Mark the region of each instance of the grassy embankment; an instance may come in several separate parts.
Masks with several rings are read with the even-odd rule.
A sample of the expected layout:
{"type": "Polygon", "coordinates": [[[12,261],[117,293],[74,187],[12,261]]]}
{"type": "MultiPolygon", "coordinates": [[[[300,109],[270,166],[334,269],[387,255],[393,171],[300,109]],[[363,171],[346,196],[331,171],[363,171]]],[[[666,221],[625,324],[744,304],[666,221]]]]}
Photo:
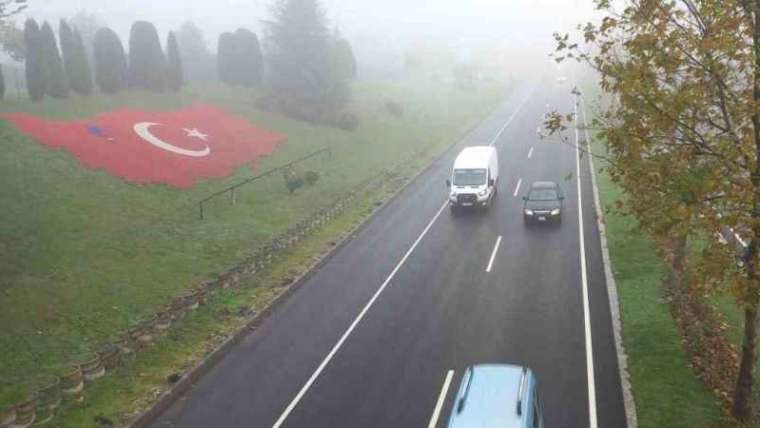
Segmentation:
{"type": "MultiPolygon", "coordinates": [[[[682,339],[665,300],[661,286],[667,267],[657,255],[651,242],[639,231],[637,219],[621,215],[615,207],[615,201],[625,197],[604,170],[604,160],[597,158],[595,164],[601,202],[603,206],[611,259],[618,290],[623,328],[623,339],[627,354],[639,425],[643,428],[652,427],[713,427],[725,425],[718,402],[690,369],[686,355],[681,344],[682,339]]],[[[586,91],[587,110],[590,115],[595,108],[591,106],[597,91],[586,91]]],[[[592,137],[592,150],[596,153],[605,153],[604,143],[592,137]]]]}
{"type": "MultiPolygon", "coordinates": [[[[503,86],[491,84],[465,90],[450,85],[415,82],[393,83],[360,83],[355,86],[351,108],[363,119],[356,133],[306,124],[252,108],[253,93],[218,86],[188,89],[178,96],[138,93],[34,103],[10,100],[0,104],[0,113],[21,111],[52,118],[82,118],[123,106],[160,110],[173,109],[196,102],[208,102],[261,126],[288,135],[288,142],[259,164],[259,170],[265,170],[329,145],[334,154],[308,161],[301,167],[321,173],[318,184],[289,195],[279,174],[244,188],[234,207],[224,197],[210,204],[203,222],[198,217],[197,200],[254,174],[246,167],[227,179],[201,182],[186,191],[159,186],[136,186],[102,172],[82,168],[68,152],[52,150],[36,143],[5,122],[0,122],[0,367],[0,407],[18,400],[34,378],[56,373],[153,312],[189,287],[244,260],[262,242],[338,198],[343,192],[389,166],[414,158],[402,173],[408,177],[488,114],[504,95],[503,86]],[[385,101],[394,99],[405,107],[405,117],[397,119],[386,112],[385,101]]],[[[244,319],[229,314],[244,305],[264,306],[275,294],[283,279],[298,273],[335,238],[365,217],[377,201],[389,196],[391,189],[358,200],[350,211],[283,257],[252,286],[218,295],[135,362],[93,385],[87,406],[56,419],[56,425],[89,426],[96,414],[123,420],[123,412],[136,409],[164,386],[167,373],[184,368],[205,351],[209,340],[235,329],[244,319]]]]}

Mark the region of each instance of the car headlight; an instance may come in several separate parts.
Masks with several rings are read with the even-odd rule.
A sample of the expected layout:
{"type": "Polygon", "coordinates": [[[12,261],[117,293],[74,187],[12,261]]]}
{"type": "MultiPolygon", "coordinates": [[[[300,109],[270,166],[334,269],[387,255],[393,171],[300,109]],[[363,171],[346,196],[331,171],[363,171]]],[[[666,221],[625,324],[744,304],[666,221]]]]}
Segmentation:
{"type": "Polygon", "coordinates": [[[455,201],[457,199],[457,195],[455,193],[451,193],[450,196],[450,200],[455,201]]]}
{"type": "Polygon", "coordinates": [[[558,208],[551,210],[551,215],[554,216],[556,216],[560,214],[560,209],[558,208]]]}
{"type": "Polygon", "coordinates": [[[481,191],[477,194],[482,197],[487,195],[487,189],[485,189],[481,191]]]}
{"type": "Polygon", "coordinates": [[[531,216],[534,214],[533,211],[534,210],[526,209],[524,211],[526,215],[531,216]]]}

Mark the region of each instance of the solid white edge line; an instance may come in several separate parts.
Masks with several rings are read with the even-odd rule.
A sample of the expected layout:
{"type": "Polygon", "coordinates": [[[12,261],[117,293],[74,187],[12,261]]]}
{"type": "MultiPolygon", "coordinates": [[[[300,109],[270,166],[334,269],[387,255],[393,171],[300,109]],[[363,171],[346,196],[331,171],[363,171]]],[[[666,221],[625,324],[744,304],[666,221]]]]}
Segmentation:
{"type": "Polygon", "coordinates": [[[583,214],[582,185],[580,164],[581,150],[579,143],[578,114],[578,97],[574,97],[575,129],[576,155],[576,177],[578,197],[578,213],[580,242],[580,255],[584,320],[587,376],[589,407],[589,428],[597,428],[597,415],[595,381],[592,338],[591,334],[588,283],[586,259],[585,238],[583,220],[583,214]]]}
{"type": "MultiPolygon", "coordinates": [[[[592,186],[597,217],[597,223],[600,239],[609,303],[618,364],[618,369],[623,395],[625,414],[628,428],[637,428],[638,424],[635,404],[628,368],[627,356],[622,337],[622,325],[617,287],[610,257],[605,221],[596,176],[593,155],[589,155],[588,160],[591,173],[592,186]]],[[[584,129],[586,140],[590,144],[592,140],[588,130],[585,100],[581,95],[581,101],[584,129]]]]}
{"type": "Polygon", "coordinates": [[[530,93],[519,105],[504,125],[503,125],[488,145],[493,147],[496,142],[522,109],[524,105],[530,98],[530,93]]]}
{"type": "Polygon", "coordinates": [[[522,178],[519,179],[513,194],[513,197],[517,197],[521,186],[522,180],[522,178]]]}
{"type": "Polygon", "coordinates": [[[284,422],[295,407],[340,348],[380,295],[385,289],[427,233],[444,210],[448,205],[448,201],[445,201],[435,215],[415,241],[380,287],[334,346],[318,367],[284,411],[273,426],[273,428],[280,428],[284,422]]]}
{"type": "Polygon", "coordinates": [[[439,419],[441,411],[447,395],[448,390],[454,374],[454,370],[448,370],[448,371],[446,376],[434,410],[428,425],[428,428],[435,428],[439,419]]]}
{"type": "Polygon", "coordinates": [[[532,156],[534,151],[534,147],[531,147],[528,153],[528,159],[531,159],[532,156]]]}
{"type": "Polygon", "coordinates": [[[497,240],[496,241],[488,264],[486,270],[486,272],[490,273],[497,253],[500,246],[500,244],[502,240],[502,236],[498,236],[497,240]]]}

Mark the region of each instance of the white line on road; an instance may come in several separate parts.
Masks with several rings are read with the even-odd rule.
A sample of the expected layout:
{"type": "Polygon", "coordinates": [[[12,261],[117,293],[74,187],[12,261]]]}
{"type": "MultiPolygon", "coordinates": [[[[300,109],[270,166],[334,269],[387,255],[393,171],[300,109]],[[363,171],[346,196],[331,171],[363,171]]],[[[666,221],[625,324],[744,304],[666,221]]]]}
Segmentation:
{"type": "Polygon", "coordinates": [[[513,194],[514,197],[517,197],[518,194],[521,186],[522,180],[521,178],[519,179],[513,194]]]}
{"type": "Polygon", "coordinates": [[[388,285],[427,233],[444,210],[448,205],[448,201],[443,204],[429,223],[382,284],[349,327],[298,393],[278,419],[272,428],[280,428],[289,415],[330,361],[341,347],[345,341],[388,285]]]}
{"type": "Polygon", "coordinates": [[[433,413],[427,428],[435,428],[439,419],[441,410],[446,398],[447,394],[454,372],[453,370],[449,370],[446,376],[433,413]]]}
{"type": "Polygon", "coordinates": [[[497,133],[494,137],[489,144],[489,146],[493,146],[521,110],[525,103],[530,99],[530,95],[521,102],[513,113],[507,121],[497,133]]]}
{"type": "MultiPolygon", "coordinates": [[[[449,205],[447,200],[438,211],[389,275],[338,341],[285,409],[274,424],[272,428],[280,428],[293,410],[313,384],[350,335],[394,277],[397,272],[406,261],[430,229],[446,207],[449,205]]],[[[500,130],[491,142],[490,145],[494,144],[504,131],[508,127],[530,97],[526,97],[518,106],[515,111],[500,130]]]]}
{"type": "Polygon", "coordinates": [[[502,236],[498,236],[498,237],[495,244],[488,264],[486,270],[486,272],[490,273],[497,253],[502,239],[502,236]]]}
{"type": "Polygon", "coordinates": [[[583,216],[583,207],[580,163],[581,149],[579,145],[578,112],[578,99],[576,95],[574,101],[575,125],[576,165],[576,176],[578,199],[578,212],[580,241],[580,256],[582,287],[583,309],[585,329],[585,339],[587,376],[589,407],[589,428],[597,428],[597,416],[595,382],[592,339],[591,334],[588,284],[583,216]]]}
{"type": "Polygon", "coordinates": [[[534,147],[531,147],[528,153],[528,159],[531,159],[532,156],[534,151],[534,147]]]}

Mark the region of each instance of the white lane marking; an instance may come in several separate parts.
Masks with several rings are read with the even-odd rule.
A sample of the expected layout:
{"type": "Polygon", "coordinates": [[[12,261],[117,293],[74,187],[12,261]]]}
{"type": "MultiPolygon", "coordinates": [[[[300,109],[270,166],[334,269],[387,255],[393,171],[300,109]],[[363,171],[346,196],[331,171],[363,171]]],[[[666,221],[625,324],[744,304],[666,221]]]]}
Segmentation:
{"type": "Polygon", "coordinates": [[[532,156],[534,151],[534,147],[531,147],[528,153],[528,159],[531,159],[532,156]]]}
{"type": "Polygon", "coordinates": [[[435,215],[389,275],[345,332],[331,350],[294,398],[280,416],[272,428],[279,428],[312,385],[349,336],[391,281],[424,237],[447,206],[449,201],[445,201],[435,215]]]}
{"type": "Polygon", "coordinates": [[[433,413],[429,422],[428,428],[435,428],[439,419],[443,404],[444,404],[450,384],[454,374],[454,370],[449,370],[446,376],[433,413]]]}
{"type": "Polygon", "coordinates": [[[518,194],[521,186],[522,180],[521,178],[519,179],[513,194],[514,197],[517,197],[518,194]]]}
{"type": "Polygon", "coordinates": [[[494,137],[488,145],[493,147],[496,142],[501,136],[506,129],[516,117],[530,97],[530,95],[521,102],[513,113],[494,137]]]}
{"type": "MultiPolygon", "coordinates": [[[[280,428],[287,418],[309,389],[352,332],[393,278],[397,272],[407,259],[441,214],[448,204],[447,200],[441,207],[413,244],[363,309],[320,364],[304,385],[289,404],[274,424],[272,428],[280,428]]],[[[490,144],[493,145],[498,138],[511,123],[526,102],[531,97],[526,97],[517,108],[516,110],[500,130],[490,144]]]]}
{"type": "Polygon", "coordinates": [[[497,253],[500,246],[500,244],[502,240],[502,236],[498,236],[498,237],[495,244],[488,264],[486,270],[486,272],[490,273],[497,253]]]}
{"type": "Polygon", "coordinates": [[[586,259],[585,240],[583,220],[582,190],[580,168],[581,148],[579,144],[578,113],[577,95],[574,100],[575,125],[576,161],[576,175],[578,199],[578,211],[580,242],[580,255],[582,287],[583,307],[585,334],[585,342],[589,408],[589,428],[597,428],[597,416],[595,382],[592,339],[591,334],[588,283],[586,259]]]}

